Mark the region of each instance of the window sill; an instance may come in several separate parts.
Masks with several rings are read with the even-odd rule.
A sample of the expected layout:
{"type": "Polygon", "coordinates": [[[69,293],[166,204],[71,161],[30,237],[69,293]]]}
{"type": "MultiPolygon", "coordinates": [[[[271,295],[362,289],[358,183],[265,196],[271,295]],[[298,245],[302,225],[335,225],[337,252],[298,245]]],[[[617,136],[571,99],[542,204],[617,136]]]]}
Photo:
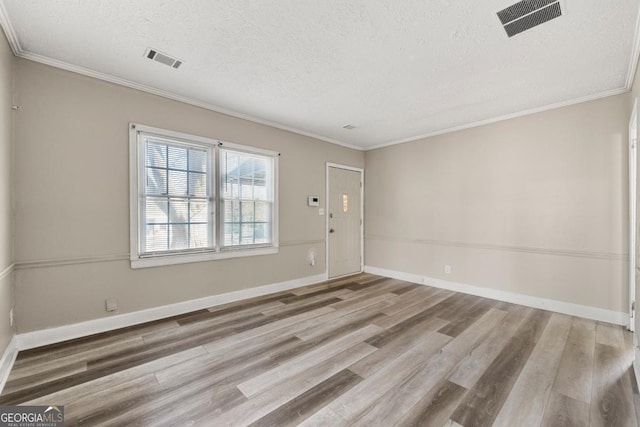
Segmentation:
{"type": "Polygon", "coordinates": [[[163,255],[144,257],[131,258],[131,268],[134,269],[173,265],[198,262],[236,258],[265,255],[278,254],[279,247],[264,247],[262,248],[242,249],[228,250],[217,252],[191,253],[181,254],[163,255]]]}

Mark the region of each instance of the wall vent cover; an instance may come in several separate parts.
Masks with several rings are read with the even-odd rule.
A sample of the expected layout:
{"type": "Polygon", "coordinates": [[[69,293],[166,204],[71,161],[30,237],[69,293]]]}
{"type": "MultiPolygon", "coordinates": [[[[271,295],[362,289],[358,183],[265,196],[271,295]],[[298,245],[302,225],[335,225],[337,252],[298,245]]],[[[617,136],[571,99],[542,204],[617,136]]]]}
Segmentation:
{"type": "Polygon", "coordinates": [[[160,52],[154,49],[148,48],[145,52],[144,56],[150,59],[163,64],[171,67],[177,69],[181,66],[183,62],[166,54],[160,52]]]}
{"type": "Polygon", "coordinates": [[[562,16],[562,9],[559,0],[523,0],[498,12],[497,15],[501,22],[508,36],[511,37],[556,18],[562,16]]]}

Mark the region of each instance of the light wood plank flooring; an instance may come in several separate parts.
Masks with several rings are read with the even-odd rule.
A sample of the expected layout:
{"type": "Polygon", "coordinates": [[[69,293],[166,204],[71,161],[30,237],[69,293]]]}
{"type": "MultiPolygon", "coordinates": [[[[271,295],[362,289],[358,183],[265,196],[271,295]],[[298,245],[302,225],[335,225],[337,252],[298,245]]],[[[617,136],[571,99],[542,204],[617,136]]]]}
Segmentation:
{"type": "Polygon", "coordinates": [[[291,425],[320,426],[545,426],[638,426],[636,402],[640,401],[631,365],[632,359],[631,334],[617,326],[361,273],[352,277],[226,305],[20,353],[0,398],[0,405],[29,404],[65,405],[66,425],[144,426],[219,425],[284,426],[291,425]]]}

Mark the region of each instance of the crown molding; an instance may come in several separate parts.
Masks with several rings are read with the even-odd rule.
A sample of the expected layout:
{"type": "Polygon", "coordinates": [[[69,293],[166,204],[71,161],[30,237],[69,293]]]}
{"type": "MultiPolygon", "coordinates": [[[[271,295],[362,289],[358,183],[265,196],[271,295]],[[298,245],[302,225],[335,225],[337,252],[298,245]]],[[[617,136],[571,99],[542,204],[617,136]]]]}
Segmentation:
{"type": "Polygon", "coordinates": [[[501,116],[440,130],[420,135],[371,146],[365,148],[366,151],[377,149],[400,144],[412,142],[427,138],[445,134],[482,126],[507,120],[538,113],[561,108],[569,106],[630,92],[626,87],[614,89],[582,97],[551,104],[501,116]]]}
{"type": "Polygon", "coordinates": [[[273,121],[267,120],[225,108],[171,92],[142,84],[118,77],[51,58],[46,56],[25,51],[18,51],[15,56],[25,59],[90,77],[158,96],[205,109],[237,118],[264,125],[281,130],[312,138],[344,147],[360,151],[364,150],[364,148],[305,131],[273,121]]]}

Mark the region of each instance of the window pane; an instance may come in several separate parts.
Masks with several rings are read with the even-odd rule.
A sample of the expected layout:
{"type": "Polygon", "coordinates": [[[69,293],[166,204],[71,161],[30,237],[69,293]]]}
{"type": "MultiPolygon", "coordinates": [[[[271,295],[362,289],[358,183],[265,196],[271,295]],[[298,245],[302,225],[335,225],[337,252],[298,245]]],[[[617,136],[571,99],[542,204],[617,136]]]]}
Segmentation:
{"type": "Polygon", "coordinates": [[[167,171],[162,169],[146,168],[146,193],[158,195],[167,194],[167,171]]]}
{"type": "Polygon", "coordinates": [[[188,249],[188,226],[185,224],[169,224],[169,250],[179,250],[188,249]]]}
{"type": "Polygon", "coordinates": [[[182,199],[171,199],[169,203],[170,208],[169,213],[169,223],[184,223],[188,222],[189,212],[188,213],[189,205],[188,200],[182,199]]]}
{"type": "Polygon", "coordinates": [[[264,180],[254,180],[254,199],[259,200],[269,200],[269,192],[267,186],[267,182],[264,180]]]}
{"type": "Polygon", "coordinates": [[[222,192],[224,198],[239,198],[239,182],[238,178],[231,177],[227,177],[227,178],[223,180],[224,184],[222,192]]]}
{"type": "Polygon", "coordinates": [[[270,204],[263,202],[255,202],[255,222],[270,222],[270,204]]]}
{"type": "Polygon", "coordinates": [[[203,151],[194,149],[189,149],[189,170],[194,171],[207,172],[207,151],[203,151]]]}
{"type": "Polygon", "coordinates": [[[241,202],[242,223],[243,222],[253,222],[254,220],[254,202],[241,202]]]}
{"type": "Polygon", "coordinates": [[[225,235],[223,240],[225,246],[237,245],[264,244],[271,242],[271,199],[273,195],[272,185],[273,181],[273,159],[265,156],[221,150],[221,158],[222,162],[221,171],[222,194],[224,206],[225,235]],[[232,233],[231,237],[225,234],[232,233]]]}
{"type": "Polygon", "coordinates": [[[146,240],[146,246],[142,252],[156,252],[161,251],[211,247],[210,235],[209,228],[213,225],[209,212],[209,200],[195,200],[171,198],[148,197],[145,202],[146,221],[144,225],[146,240]]]}
{"type": "Polygon", "coordinates": [[[238,245],[240,241],[239,230],[239,223],[227,223],[224,227],[224,246],[233,246],[238,245]]]}
{"type": "Polygon", "coordinates": [[[224,223],[233,222],[240,222],[240,202],[236,201],[224,201],[224,223]]]}
{"type": "Polygon", "coordinates": [[[207,201],[191,200],[190,205],[190,222],[201,222],[206,223],[209,217],[208,206],[209,206],[207,201]]]}
{"type": "Polygon", "coordinates": [[[239,156],[239,168],[238,166],[240,178],[241,177],[253,177],[253,159],[252,157],[244,156],[239,156]]]}
{"type": "Polygon", "coordinates": [[[208,228],[207,224],[196,224],[190,226],[190,248],[201,248],[210,246],[209,241],[209,237],[208,228]]]}
{"type": "Polygon", "coordinates": [[[251,179],[241,178],[240,182],[241,186],[240,193],[240,198],[243,199],[253,199],[253,183],[251,179]]]}
{"type": "Polygon", "coordinates": [[[147,198],[145,207],[146,217],[146,223],[168,223],[168,200],[164,198],[147,198]]]}
{"type": "Polygon", "coordinates": [[[222,173],[227,176],[233,177],[237,177],[239,173],[238,167],[239,163],[239,156],[233,152],[229,152],[225,151],[223,155],[224,157],[223,161],[224,167],[222,173]]]}
{"type": "Polygon", "coordinates": [[[268,160],[263,158],[255,158],[254,161],[254,178],[264,180],[267,178],[268,162],[268,160]]]}
{"type": "Polygon", "coordinates": [[[271,241],[270,232],[269,234],[270,229],[269,224],[259,223],[255,225],[255,244],[261,244],[268,243],[271,241]]]}
{"type": "Polygon", "coordinates": [[[253,244],[254,242],[254,225],[252,224],[242,224],[241,231],[241,240],[240,244],[253,244]]]}
{"type": "Polygon", "coordinates": [[[144,252],[149,252],[166,251],[168,248],[168,240],[167,225],[151,225],[146,227],[146,248],[144,248],[144,252]]]}
{"type": "Polygon", "coordinates": [[[167,147],[165,144],[161,144],[149,142],[145,145],[147,146],[146,159],[146,166],[154,166],[163,168],[167,168],[167,147]]]}
{"type": "Polygon", "coordinates": [[[168,178],[169,190],[169,194],[179,196],[187,195],[187,173],[185,172],[169,170],[168,172],[169,180],[168,178]]]}
{"type": "Polygon", "coordinates": [[[168,146],[168,164],[169,168],[185,170],[187,169],[187,149],[180,147],[168,146]]]}
{"type": "Polygon", "coordinates": [[[207,197],[207,181],[205,173],[189,173],[189,195],[193,197],[207,197]]]}

